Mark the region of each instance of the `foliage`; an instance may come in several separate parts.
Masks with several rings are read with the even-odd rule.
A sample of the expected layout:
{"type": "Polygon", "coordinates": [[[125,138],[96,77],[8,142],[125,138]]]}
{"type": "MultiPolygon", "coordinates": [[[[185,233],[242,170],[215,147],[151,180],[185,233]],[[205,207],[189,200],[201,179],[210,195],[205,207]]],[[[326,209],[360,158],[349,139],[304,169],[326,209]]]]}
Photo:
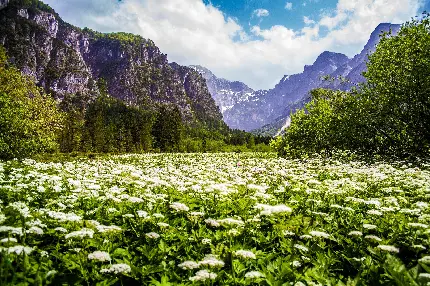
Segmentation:
{"type": "Polygon", "coordinates": [[[179,151],[182,139],[183,125],[182,121],[181,114],[177,106],[172,106],[162,105],[159,109],[156,118],[152,131],[154,139],[154,147],[161,151],[165,151],[170,152],[175,151],[179,151]]]}
{"type": "Polygon", "coordinates": [[[53,162],[31,160],[0,162],[0,285],[209,285],[368,285],[426,285],[430,270],[430,208],[428,203],[430,175],[429,162],[422,162],[420,166],[398,163],[377,162],[372,164],[357,161],[343,164],[335,160],[309,159],[305,161],[283,159],[269,153],[225,153],[221,154],[150,154],[95,157],[91,159],[79,158],[53,162]],[[202,282],[191,282],[190,277],[204,278],[202,269],[217,275],[202,282]],[[107,273],[116,264],[117,273],[107,273]]]}
{"type": "Polygon", "coordinates": [[[22,75],[19,70],[7,65],[5,51],[0,47],[0,149],[0,158],[20,158],[38,153],[55,151],[57,148],[57,136],[62,123],[62,116],[56,105],[56,102],[35,85],[32,80],[22,75]]]}
{"type": "Polygon", "coordinates": [[[368,69],[364,74],[368,81],[357,89],[347,92],[319,89],[311,91],[312,99],[306,108],[292,115],[292,122],[284,137],[273,142],[273,146],[277,149],[280,155],[287,155],[299,157],[308,156],[314,153],[323,153],[329,155],[338,150],[351,150],[360,154],[372,156],[376,154],[404,157],[429,154],[430,148],[430,17],[426,16],[421,20],[414,20],[403,25],[398,35],[393,36],[388,33],[381,36],[381,40],[374,53],[370,55],[367,65],[368,69]]]}
{"type": "Polygon", "coordinates": [[[107,94],[103,94],[89,105],[85,113],[82,134],[81,150],[101,153],[106,152],[140,152],[147,151],[151,149],[152,140],[151,133],[153,121],[153,114],[140,108],[128,106],[123,102],[108,96],[107,94]]]}

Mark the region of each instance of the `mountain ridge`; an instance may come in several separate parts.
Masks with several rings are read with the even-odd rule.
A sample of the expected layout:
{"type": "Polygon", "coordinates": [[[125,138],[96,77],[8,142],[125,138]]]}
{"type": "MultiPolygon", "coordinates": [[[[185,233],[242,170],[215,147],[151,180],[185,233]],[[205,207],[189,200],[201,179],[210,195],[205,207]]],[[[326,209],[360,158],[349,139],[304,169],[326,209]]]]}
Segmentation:
{"type": "Polygon", "coordinates": [[[161,52],[154,42],[139,36],[126,33],[117,33],[103,34],[86,28],[82,29],[66,23],[52,8],[40,1],[33,1],[28,5],[12,0],[5,9],[0,10],[0,44],[6,48],[11,62],[25,74],[32,77],[36,83],[60,101],[68,94],[78,94],[91,100],[100,94],[97,83],[103,78],[106,82],[108,93],[113,97],[121,100],[130,105],[138,105],[150,109],[161,104],[172,104],[179,107],[183,119],[188,123],[199,122],[206,124],[210,121],[222,121],[222,116],[207,88],[205,80],[193,69],[168,62],[167,55],[161,52]]]}
{"type": "MultiPolygon", "coordinates": [[[[361,73],[366,70],[366,65],[367,55],[375,50],[376,45],[379,41],[379,35],[384,32],[391,30],[394,35],[400,30],[400,24],[382,23],[375,28],[361,52],[350,59],[344,54],[327,51],[325,51],[318,56],[312,65],[305,65],[302,73],[290,75],[286,75],[276,84],[274,88],[267,90],[259,90],[238,101],[233,105],[226,109],[222,109],[225,122],[232,128],[255,132],[259,134],[272,135],[279,133],[280,129],[285,126],[288,122],[289,114],[298,108],[302,108],[309,99],[309,91],[317,87],[347,90],[359,83],[365,80],[361,73]],[[342,77],[346,79],[346,82],[340,80],[326,81],[321,78],[326,75],[335,78],[342,77]]],[[[209,87],[215,75],[206,68],[206,73],[210,73],[212,77],[206,77],[209,87]]],[[[213,97],[217,97],[217,92],[210,90],[213,97]]],[[[224,103],[216,103],[222,106],[224,103]]]]}

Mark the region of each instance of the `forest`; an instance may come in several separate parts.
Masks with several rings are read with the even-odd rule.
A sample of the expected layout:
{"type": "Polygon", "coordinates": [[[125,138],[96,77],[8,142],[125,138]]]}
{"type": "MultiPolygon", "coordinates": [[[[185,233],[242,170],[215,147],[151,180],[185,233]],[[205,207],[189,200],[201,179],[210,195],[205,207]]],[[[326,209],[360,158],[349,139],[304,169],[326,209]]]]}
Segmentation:
{"type": "Polygon", "coordinates": [[[58,152],[65,153],[121,153],[166,152],[270,151],[270,137],[257,136],[240,130],[231,130],[223,121],[199,122],[185,122],[177,106],[170,104],[160,104],[155,107],[131,106],[118,99],[112,97],[108,94],[104,78],[98,81],[99,94],[95,99],[79,94],[69,94],[58,102],[12,65],[8,63],[5,50],[0,47],[0,158],[6,159],[21,158],[37,154],[58,152]]]}

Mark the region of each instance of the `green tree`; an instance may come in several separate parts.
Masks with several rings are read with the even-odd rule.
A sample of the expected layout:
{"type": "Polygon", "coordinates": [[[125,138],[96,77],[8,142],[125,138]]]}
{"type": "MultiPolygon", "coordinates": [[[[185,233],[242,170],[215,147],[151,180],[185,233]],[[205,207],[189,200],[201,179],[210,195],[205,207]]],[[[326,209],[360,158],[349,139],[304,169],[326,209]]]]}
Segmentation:
{"type": "Polygon", "coordinates": [[[301,110],[292,116],[292,123],[282,139],[277,139],[273,144],[277,149],[280,155],[301,156],[306,156],[313,153],[325,153],[329,155],[338,150],[350,150],[367,155],[378,154],[407,157],[407,156],[428,154],[430,148],[430,19],[427,14],[423,19],[411,21],[403,25],[398,35],[394,36],[389,33],[383,34],[374,54],[370,55],[367,65],[368,70],[364,74],[368,82],[360,85],[358,89],[347,92],[318,89],[311,92],[311,102],[307,104],[305,110],[301,110]]]}
{"type": "Polygon", "coordinates": [[[183,127],[182,118],[179,110],[177,106],[172,106],[162,105],[159,110],[157,114],[153,129],[154,143],[154,147],[159,149],[160,151],[175,152],[179,151],[182,141],[182,137],[183,127]]]}
{"type": "Polygon", "coordinates": [[[422,20],[414,20],[403,25],[398,35],[394,36],[388,34],[382,37],[375,52],[369,56],[368,69],[364,74],[367,80],[362,93],[363,106],[365,106],[369,116],[369,126],[381,139],[381,149],[386,150],[389,145],[389,151],[401,154],[422,154],[429,151],[430,145],[430,19],[427,14],[422,20]]]}
{"type": "Polygon", "coordinates": [[[6,60],[6,54],[4,49],[0,46],[0,158],[5,159],[26,157],[37,153],[57,151],[58,147],[57,139],[58,133],[62,126],[62,115],[53,99],[36,86],[32,80],[23,75],[16,68],[8,66],[6,60]]]}

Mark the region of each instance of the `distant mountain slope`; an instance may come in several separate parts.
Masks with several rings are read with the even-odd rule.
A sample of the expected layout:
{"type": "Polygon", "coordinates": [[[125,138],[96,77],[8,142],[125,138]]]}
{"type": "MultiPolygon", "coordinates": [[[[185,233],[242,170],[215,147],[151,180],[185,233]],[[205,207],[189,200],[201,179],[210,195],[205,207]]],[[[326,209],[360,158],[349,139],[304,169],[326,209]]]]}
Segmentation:
{"type": "Polygon", "coordinates": [[[20,3],[24,1],[11,0],[8,6],[0,11],[0,44],[6,48],[11,61],[24,73],[33,77],[36,83],[60,100],[67,94],[78,94],[90,100],[99,94],[97,83],[102,77],[106,82],[109,94],[131,105],[138,105],[152,108],[159,104],[172,104],[178,106],[184,119],[188,122],[222,120],[222,116],[208,90],[204,79],[194,69],[168,63],[167,55],[163,54],[152,41],[135,35],[123,33],[102,34],[88,29],[81,29],[66,23],[48,6],[39,1],[32,1],[27,7],[20,3]]]}
{"type": "Polygon", "coordinates": [[[223,115],[230,127],[249,131],[263,126],[272,122],[282,115],[285,107],[301,100],[310,90],[319,86],[323,83],[321,76],[332,73],[348,62],[347,56],[338,53],[324,52],[318,57],[313,65],[305,66],[303,73],[283,77],[283,78],[273,89],[265,91],[258,91],[250,98],[237,104],[223,115]]]}
{"type": "Polygon", "coordinates": [[[228,110],[232,108],[237,103],[247,99],[254,94],[254,90],[250,88],[245,84],[241,82],[237,81],[229,81],[225,79],[216,77],[210,70],[204,67],[197,65],[189,66],[194,69],[201,74],[206,81],[209,90],[217,105],[220,109],[223,114],[228,110]]]}
{"type": "Polygon", "coordinates": [[[390,30],[395,34],[399,31],[400,25],[384,23],[378,26],[371,35],[369,40],[361,53],[350,59],[345,55],[326,51],[321,54],[312,65],[304,67],[303,73],[292,75],[286,75],[273,89],[265,91],[257,91],[247,99],[238,103],[224,113],[225,120],[231,127],[250,131],[256,129],[255,132],[269,135],[276,135],[288,122],[288,118],[291,112],[304,106],[309,99],[309,91],[317,87],[336,88],[345,90],[349,89],[354,85],[365,80],[361,73],[366,70],[366,65],[367,55],[375,50],[375,47],[379,41],[379,35],[390,30]],[[351,82],[351,84],[340,83],[339,81],[330,82],[321,80],[322,75],[329,75],[333,77],[342,76],[351,82]]]}

